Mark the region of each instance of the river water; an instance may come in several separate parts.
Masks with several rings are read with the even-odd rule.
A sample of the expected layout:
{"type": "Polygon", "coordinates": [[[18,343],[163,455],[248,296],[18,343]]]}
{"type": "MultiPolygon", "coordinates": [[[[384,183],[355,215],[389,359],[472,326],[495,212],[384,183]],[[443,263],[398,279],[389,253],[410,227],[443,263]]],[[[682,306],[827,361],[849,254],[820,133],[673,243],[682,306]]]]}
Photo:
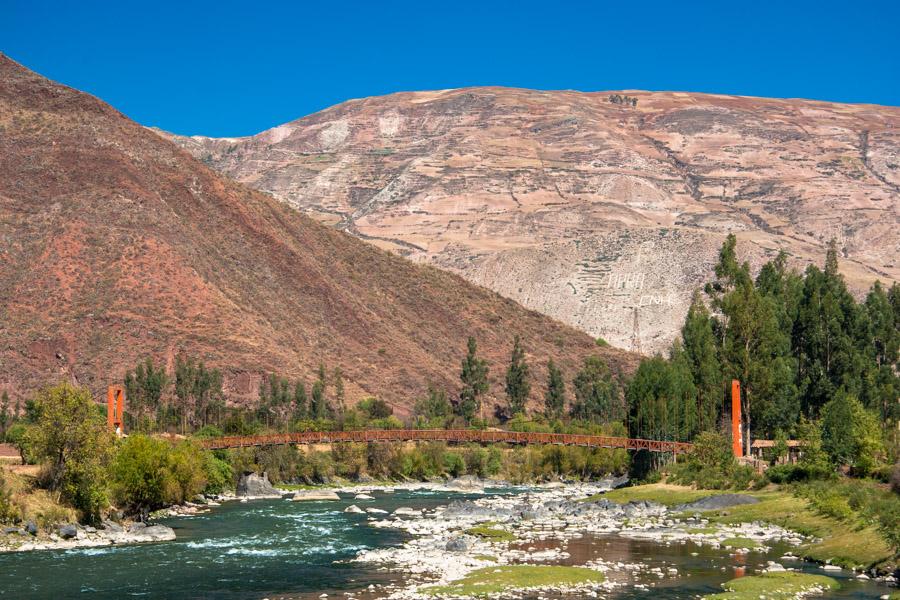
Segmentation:
{"type": "MultiPolygon", "coordinates": [[[[342,597],[375,598],[381,595],[379,586],[403,581],[403,574],[387,572],[348,561],[363,550],[403,544],[406,535],[395,530],[369,527],[366,515],[342,512],[354,502],[349,494],[339,502],[291,502],[283,500],[263,500],[227,503],[206,514],[171,519],[162,522],[176,529],[177,541],[124,547],[0,554],[0,598],[14,600],[85,598],[101,600],[127,598],[220,600],[296,598],[318,598],[321,593],[342,597]]],[[[653,589],[621,588],[610,595],[621,599],[642,598],[664,599],[689,598],[720,591],[719,585],[743,570],[749,574],[765,566],[765,562],[781,555],[777,547],[770,557],[756,553],[740,558],[723,551],[690,544],[669,546],[644,540],[630,540],[615,536],[595,536],[566,541],[567,564],[581,564],[594,558],[678,568],[679,577],[658,581],[653,589]]],[[[376,500],[365,505],[391,511],[399,507],[433,508],[455,499],[476,498],[481,494],[399,490],[390,494],[375,492],[376,500]]],[[[842,589],[827,596],[833,598],[875,598],[888,592],[887,588],[828,572],[842,580],[842,589]]],[[[508,494],[518,491],[497,489],[485,493],[508,494]]],[[[817,572],[815,565],[803,565],[802,569],[817,572]]]]}

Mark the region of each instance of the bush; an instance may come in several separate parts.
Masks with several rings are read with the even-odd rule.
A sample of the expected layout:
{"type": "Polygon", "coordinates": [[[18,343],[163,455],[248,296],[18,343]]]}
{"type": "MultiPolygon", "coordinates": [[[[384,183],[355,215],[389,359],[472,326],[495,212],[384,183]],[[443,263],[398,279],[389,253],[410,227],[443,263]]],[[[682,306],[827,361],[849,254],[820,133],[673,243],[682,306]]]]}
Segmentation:
{"type": "Polygon", "coordinates": [[[116,499],[131,512],[146,518],[149,511],[188,500],[203,491],[208,482],[207,477],[208,453],[204,453],[191,443],[184,441],[173,447],[169,442],[140,434],[134,434],[122,442],[113,462],[112,469],[113,478],[112,487],[116,499]]]}
{"type": "Polygon", "coordinates": [[[784,464],[773,466],[767,469],[765,473],[766,478],[771,482],[777,484],[795,483],[826,479],[833,477],[835,475],[830,470],[818,468],[813,464],[805,464],[801,462],[797,464],[784,464]]]}
{"type": "Polygon", "coordinates": [[[204,494],[220,494],[227,490],[232,488],[233,474],[231,467],[228,462],[211,453],[207,452],[205,456],[204,471],[206,479],[206,486],[203,491],[204,494]]]}
{"type": "Polygon", "coordinates": [[[13,504],[10,491],[7,489],[7,485],[3,475],[2,470],[0,470],[0,523],[11,523],[18,522],[21,518],[18,508],[13,504]]]}

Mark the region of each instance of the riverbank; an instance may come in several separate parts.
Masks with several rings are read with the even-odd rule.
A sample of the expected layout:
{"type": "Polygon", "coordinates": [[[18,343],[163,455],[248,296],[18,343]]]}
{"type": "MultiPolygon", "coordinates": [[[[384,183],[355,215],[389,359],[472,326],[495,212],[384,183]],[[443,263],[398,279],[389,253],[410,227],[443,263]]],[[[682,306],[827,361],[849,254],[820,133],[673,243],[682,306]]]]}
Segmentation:
{"type": "MultiPolygon", "coordinates": [[[[803,558],[825,564],[832,564],[858,571],[878,570],[886,574],[896,569],[896,557],[874,526],[852,527],[845,522],[817,513],[809,501],[781,489],[768,489],[738,494],[759,500],[755,503],[739,505],[718,510],[714,508],[696,511],[712,523],[726,525],[767,522],[804,535],[809,541],[799,546],[798,551],[803,558]]],[[[722,494],[711,490],[696,490],[687,487],[665,484],[650,484],[618,489],[605,495],[606,499],[617,502],[653,501],[673,508],[680,504],[697,501],[722,494]]]]}
{"type": "MultiPolygon", "coordinates": [[[[519,566],[557,566],[571,558],[570,546],[582,540],[630,539],[664,547],[680,546],[724,551],[755,567],[758,574],[793,572],[811,548],[825,549],[834,538],[823,539],[762,518],[781,504],[783,510],[800,507],[787,504],[783,493],[767,492],[760,495],[707,493],[667,486],[639,486],[612,491],[611,481],[595,484],[573,484],[562,487],[539,487],[518,495],[488,496],[475,500],[454,502],[429,512],[397,510],[381,519],[369,517],[370,526],[402,530],[412,537],[404,546],[362,552],[355,560],[404,573],[405,587],[392,591],[390,598],[401,600],[479,594],[490,588],[490,594],[515,596],[526,589],[557,594],[576,592],[591,597],[624,585],[644,590],[661,585],[671,586],[681,575],[676,567],[593,556],[576,566],[600,574],[592,579],[587,572],[542,570],[537,585],[532,571],[507,568],[519,566]],[[484,576],[492,572],[502,574],[502,587],[497,579],[484,576]],[[570,580],[574,574],[582,577],[577,583],[570,580]],[[665,499],[665,505],[650,498],[665,499]]],[[[836,560],[831,559],[820,576],[841,571],[836,560]]],[[[799,524],[815,515],[800,514],[789,524],[799,524]]],[[[869,538],[868,552],[878,546],[869,538]]],[[[884,584],[894,583],[893,577],[883,577],[884,584]]],[[[848,575],[868,580],[869,574],[848,575]]],[[[768,584],[785,578],[763,579],[768,584]]]]}

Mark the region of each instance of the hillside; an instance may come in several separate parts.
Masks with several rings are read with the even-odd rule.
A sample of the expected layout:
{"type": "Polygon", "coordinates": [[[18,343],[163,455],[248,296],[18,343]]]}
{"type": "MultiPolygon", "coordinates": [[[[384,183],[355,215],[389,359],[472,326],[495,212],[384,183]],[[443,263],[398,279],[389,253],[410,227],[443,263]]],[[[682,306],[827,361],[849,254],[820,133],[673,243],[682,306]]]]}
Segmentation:
{"type": "Polygon", "coordinates": [[[253,399],[263,370],[310,380],[319,364],[343,369],[349,401],[376,394],[405,412],[431,381],[455,392],[467,335],[475,335],[484,356],[492,362],[493,396],[502,398],[501,375],[515,334],[521,334],[538,378],[544,377],[546,360],[552,356],[571,375],[587,353],[600,353],[616,368],[629,368],[635,357],[609,349],[598,349],[590,337],[446,272],[413,263],[316,222],[280,202],[220,176],[182,150],[93,97],[52,82],[0,55],[0,278],[0,389],[9,391],[14,403],[42,385],[69,378],[98,393],[146,356],[171,366],[178,352],[196,356],[226,371],[226,390],[232,399],[253,399]]]}
{"type": "Polygon", "coordinates": [[[877,278],[890,283],[900,277],[900,108],[682,93],[620,92],[638,103],[611,101],[612,93],[549,92],[497,87],[410,93],[354,100],[244,139],[174,138],[183,146],[215,169],[375,244],[458,273],[501,294],[625,348],[647,353],[667,348],[682,321],[694,289],[708,279],[724,234],[737,233],[742,253],[758,264],[784,247],[799,267],[823,260],[825,243],[834,236],[843,248],[842,269],[857,292],[877,278]]]}

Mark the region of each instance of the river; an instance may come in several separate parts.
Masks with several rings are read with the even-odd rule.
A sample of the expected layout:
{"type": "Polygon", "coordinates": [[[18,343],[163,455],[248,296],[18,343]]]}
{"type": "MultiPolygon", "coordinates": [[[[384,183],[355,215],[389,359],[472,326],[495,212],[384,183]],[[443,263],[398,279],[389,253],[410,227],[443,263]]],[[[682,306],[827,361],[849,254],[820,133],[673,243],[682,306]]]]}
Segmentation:
{"type": "MultiPolygon", "coordinates": [[[[261,500],[227,503],[205,514],[162,521],[176,530],[178,540],[158,544],[76,550],[11,553],[0,555],[0,598],[15,600],[85,598],[101,600],[121,598],[223,600],[278,598],[318,598],[322,593],[342,597],[373,598],[384,595],[382,586],[404,582],[404,574],[387,572],[370,565],[346,562],[364,550],[402,546],[409,534],[395,529],[370,527],[368,515],[342,512],[355,501],[344,493],[340,502],[291,502],[283,500],[261,500]]],[[[583,537],[562,542],[551,540],[528,546],[538,550],[563,545],[568,556],[559,562],[578,565],[595,558],[676,568],[680,576],[661,580],[648,590],[626,585],[608,595],[619,598],[689,598],[720,591],[719,584],[734,577],[738,568],[750,573],[764,567],[767,560],[777,559],[783,549],[775,548],[768,556],[757,552],[742,558],[722,550],[690,544],[667,545],[647,540],[633,540],[613,535],[583,537]]],[[[365,506],[391,511],[401,506],[429,510],[457,499],[482,497],[478,494],[399,489],[393,493],[378,493],[365,506]]],[[[848,578],[851,574],[830,572],[826,574],[841,579],[842,589],[827,596],[833,598],[875,598],[889,591],[884,586],[848,578]]],[[[516,489],[486,489],[485,494],[509,495],[520,492],[516,489]]],[[[816,565],[802,564],[801,569],[819,573],[816,565]]]]}

